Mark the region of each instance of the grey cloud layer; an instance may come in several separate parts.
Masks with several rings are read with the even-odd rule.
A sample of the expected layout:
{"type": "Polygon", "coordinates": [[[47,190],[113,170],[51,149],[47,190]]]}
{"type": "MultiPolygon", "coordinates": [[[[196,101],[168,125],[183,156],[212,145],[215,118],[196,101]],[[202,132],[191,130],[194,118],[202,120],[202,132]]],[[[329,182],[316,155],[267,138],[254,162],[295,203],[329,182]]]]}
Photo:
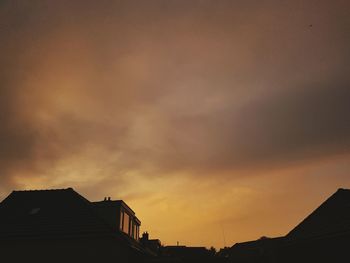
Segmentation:
{"type": "Polygon", "coordinates": [[[2,182],[11,184],[14,176],[34,176],[41,173],[50,174],[50,168],[58,161],[83,155],[87,148],[102,148],[105,156],[95,156],[102,159],[109,155],[119,155],[107,168],[114,177],[117,173],[112,170],[144,169],[150,166],[164,173],[182,169],[196,171],[249,168],[261,165],[281,165],[296,160],[304,161],[317,157],[325,157],[340,153],[349,153],[350,136],[349,103],[349,38],[346,33],[350,23],[345,11],[348,5],[346,1],[290,2],[277,1],[250,3],[239,1],[195,1],[190,4],[186,1],[154,2],[149,3],[124,1],[98,3],[94,1],[70,2],[23,2],[3,1],[0,5],[1,54],[0,95],[0,165],[2,182]]]}

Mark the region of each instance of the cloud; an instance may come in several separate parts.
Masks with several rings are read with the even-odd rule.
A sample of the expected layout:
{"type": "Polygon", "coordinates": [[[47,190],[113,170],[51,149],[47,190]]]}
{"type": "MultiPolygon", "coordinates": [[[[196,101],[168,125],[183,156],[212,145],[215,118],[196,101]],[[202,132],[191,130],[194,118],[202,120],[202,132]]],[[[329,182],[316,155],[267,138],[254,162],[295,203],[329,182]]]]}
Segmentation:
{"type": "Polygon", "coordinates": [[[99,182],[101,188],[110,183],[111,178],[121,178],[130,171],[149,176],[165,176],[185,171],[195,174],[209,174],[289,165],[295,162],[307,162],[317,157],[327,158],[340,153],[349,153],[349,105],[349,78],[347,74],[349,54],[344,51],[350,42],[345,33],[349,21],[343,10],[347,3],[340,1],[329,7],[325,1],[316,6],[311,3],[282,4],[275,2],[248,4],[242,1],[215,4],[210,1],[193,2],[177,1],[166,3],[155,1],[148,4],[137,2],[97,3],[93,1],[52,3],[36,2],[29,3],[4,1],[1,5],[1,29],[4,39],[1,44],[0,102],[1,138],[0,163],[2,184],[14,187],[38,178],[48,185],[62,185],[66,182],[99,182]],[[79,180],[74,174],[85,171],[79,180]],[[89,171],[96,171],[95,178],[89,171]]]}

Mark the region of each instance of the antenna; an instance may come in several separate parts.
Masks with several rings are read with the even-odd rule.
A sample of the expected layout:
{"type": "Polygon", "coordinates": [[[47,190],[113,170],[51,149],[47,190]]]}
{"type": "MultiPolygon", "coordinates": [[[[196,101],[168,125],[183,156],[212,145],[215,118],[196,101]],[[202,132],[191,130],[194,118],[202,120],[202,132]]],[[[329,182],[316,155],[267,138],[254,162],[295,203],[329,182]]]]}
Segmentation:
{"type": "Polygon", "coordinates": [[[222,232],[224,244],[224,249],[226,246],[226,240],[223,226],[222,225],[221,223],[220,225],[222,232]]]}

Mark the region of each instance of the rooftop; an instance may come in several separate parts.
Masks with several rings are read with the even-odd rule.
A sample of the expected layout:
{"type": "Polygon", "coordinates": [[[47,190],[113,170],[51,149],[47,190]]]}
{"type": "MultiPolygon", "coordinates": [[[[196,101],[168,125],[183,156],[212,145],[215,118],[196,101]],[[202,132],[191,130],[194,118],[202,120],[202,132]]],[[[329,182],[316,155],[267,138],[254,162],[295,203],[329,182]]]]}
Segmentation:
{"type": "MultiPolygon", "coordinates": [[[[0,240],[19,239],[65,238],[93,236],[106,236],[124,239],[124,236],[117,231],[102,218],[100,217],[94,208],[95,203],[92,203],[71,188],[66,189],[34,190],[14,191],[0,203],[0,240]]],[[[109,202],[114,204],[121,203],[127,205],[121,200],[109,202]]]]}
{"type": "Polygon", "coordinates": [[[293,230],[288,233],[287,237],[292,238],[303,238],[314,237],[332,234],[342,233],[350,231],[350,190],[341,188],[336,192],[323,203],[313,212],[297,226],[293,230]]]}

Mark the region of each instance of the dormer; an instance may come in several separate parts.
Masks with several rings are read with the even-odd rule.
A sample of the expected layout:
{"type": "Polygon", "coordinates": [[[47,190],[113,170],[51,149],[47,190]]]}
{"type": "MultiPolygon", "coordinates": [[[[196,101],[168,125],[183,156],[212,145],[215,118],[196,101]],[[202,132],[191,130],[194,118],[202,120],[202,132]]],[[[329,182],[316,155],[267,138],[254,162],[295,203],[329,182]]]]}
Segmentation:
{"type": "Polygon", "coordinates": [[[106,198],[102,201],[92,203],[95,209],[102,218],[115,229],[124,233],[135,240],[139,241],[139,231],[141,223],[139,219],[136,216],[134,211],[122,200],[111,200],[110,198],[106,198]]]}

